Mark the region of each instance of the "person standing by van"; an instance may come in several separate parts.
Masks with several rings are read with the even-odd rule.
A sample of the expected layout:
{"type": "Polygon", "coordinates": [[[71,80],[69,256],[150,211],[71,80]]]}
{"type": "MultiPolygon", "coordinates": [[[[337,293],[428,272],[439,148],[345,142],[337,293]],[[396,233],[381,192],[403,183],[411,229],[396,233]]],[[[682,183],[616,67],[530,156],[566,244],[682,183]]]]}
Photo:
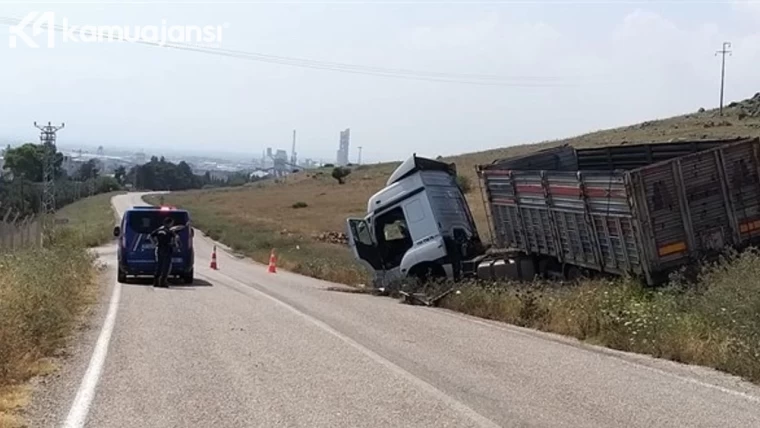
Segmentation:
{"type": "Polygon", "coordinates": [[[163,222],[163,225],[153,231],[150,235],[155,244],[156,265],[156,269],[154,277],[154,286],[163,287],[167,287],[167,279],[171,265],[171,259],[176,243],[177,234],[172,230],[173,220],[171,217],[166,217],[163,222]]]}

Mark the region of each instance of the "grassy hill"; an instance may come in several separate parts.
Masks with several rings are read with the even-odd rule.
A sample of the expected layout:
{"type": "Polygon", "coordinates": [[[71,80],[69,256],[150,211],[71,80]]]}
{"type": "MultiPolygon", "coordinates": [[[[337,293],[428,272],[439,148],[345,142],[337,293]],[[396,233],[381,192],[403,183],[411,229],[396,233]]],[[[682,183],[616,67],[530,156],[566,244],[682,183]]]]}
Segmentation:
{"type": "MultiPolygon", "coordinates": [[[[328,169],[297,174],[281,182],[267,181],[240,188],[189,191],[167,195],[166,201],[192,210],[196,224],[208,233],[259,261],[266,262],[272,247],[280,252],[280,262],[284,268],[326,279],[352,284],[367,281],[366,273],[354,263],[346,247],[338,244],[323,242],[325,233],[345,231],[345,218],[352,216],[364,217],[369,197],[384,186],[387,179],[398,163],[357,166],[342,186],[332,178],[328,169]]],[[[702,139],[744,136],[760,136],[760,92],[750,99],[729,104],[721,117],[716,110],[707,110],[615,129],[599,131],[562,140],[508,147],[481,152],[445,157],[445,161],[456,163],[459,173],[469,179],[472,188],[467,197],[483,238],[489,239],[483,201],[475,171],[476,165],[502,158],[566,143],[578,147],[603,146],[690,139],[702,139]]]]}

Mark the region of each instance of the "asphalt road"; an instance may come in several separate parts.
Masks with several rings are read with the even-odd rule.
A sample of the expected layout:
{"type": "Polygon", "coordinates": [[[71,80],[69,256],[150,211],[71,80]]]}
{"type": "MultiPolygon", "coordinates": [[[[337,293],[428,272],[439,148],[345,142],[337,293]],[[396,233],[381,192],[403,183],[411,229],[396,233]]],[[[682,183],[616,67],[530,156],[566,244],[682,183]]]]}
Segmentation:
{"type": "MultiPolygon", "coordinates": [[[[645,427],[760,427],[760,388],[714,371],[585,345],[568,339],[436,309],[401,305],[396,300],[327,290],[332,284],[281,271],[270,275],[264,266],[237,257],[220,247],[218,253],[219,271],[208,269],[213,242],[197,231],[195,239],[197,285],[156,289],[149,285],[115,284],[115,245],[99,248],[102,260],[108,264],[101,303],[61,373],[41,386],[29,413],[32,426],[107,427],[645,427]]],[[[113,204],[119,211],[141,202],[138,193],[115,197],[113,204]]]]}

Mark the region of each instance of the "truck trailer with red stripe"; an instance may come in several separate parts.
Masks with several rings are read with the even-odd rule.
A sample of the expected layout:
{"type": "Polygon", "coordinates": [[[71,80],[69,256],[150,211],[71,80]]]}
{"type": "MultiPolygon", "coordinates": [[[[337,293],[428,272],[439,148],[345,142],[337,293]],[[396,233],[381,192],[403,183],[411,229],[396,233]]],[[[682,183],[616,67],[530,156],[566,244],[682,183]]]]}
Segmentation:
{"type": "Polygon", "coordinates": [[[456,184],[456,166],[414,156],[398,167],[385,187],[371,198],[365,219],[349,219],[349,240],[357,258],[374,271],[380,286],[411,276],[425,280],[432,276],[460,279],[465,277],[529,279],[538,274],[572,278],[584,272],[638,276],[651,286],[663,282],[674,269],[719,253],[729,247],[742,248],[760,241],[760,138],[739,138],[642,144],[577,149],[566,145],[477,166],[490,231],[491,247],[483,246],[463,194],[456,184]],[[408,237],[404,243],[393,248],[386,236],[387,221],[382,220],[391,210],[408,237]]]}

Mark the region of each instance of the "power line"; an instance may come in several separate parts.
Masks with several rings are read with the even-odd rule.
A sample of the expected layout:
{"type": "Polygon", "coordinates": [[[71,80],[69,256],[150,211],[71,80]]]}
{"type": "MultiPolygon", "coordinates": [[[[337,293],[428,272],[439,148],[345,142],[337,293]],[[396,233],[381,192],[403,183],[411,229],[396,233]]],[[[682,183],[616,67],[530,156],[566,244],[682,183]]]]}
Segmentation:
{"type": "MultiPolygon", "coordinates": [[[[554,77],[518,76],[514,77],[465,73],[450,73],[425,71],[357,65],[264,54],[237,50],[199,46],[185,43],[171,43],[163,44],[142,39],[132,40],[120,38],[114,40],[215,55],[267,63],[356,74],[435,82],[469,84],[492,86],[539,87],[569,86],[568,84],[550,81],[558,79],[554,77]]],[[[0,17],[0,24],[9,25],[15,25],[19,23],[19,19],[0,17]]],[[[51,28],[46,25],[41,25],[42,28],[63,32],[62,26],[56,24],[51,28]]],[[[90,32],[90,36],[99,34],[90,32]]]]}
{"type": "Polygon", "coordinates": [[[731,51],[726,50],[731,47],[731,42],[724,42],[721,50],[716,52],[716,57],[719,53],[722,57],[721,62],[721,73],[720,96],[720,114],[722,117],[723,113],[724,92],[725,72],[725,60],[726,54],[731,55],[731,51]]]}
{"type": "MultiPolygon", "coordinates": [[[[335,67],[350,70],[384,73],[389,73],[423,77],[472,79],[492,81],[517,80],[549,81],[558,79],[555,77],[525,76],[505,76],[489,75],[469,73],[454,73],[442,72],[422,71],[398,68],[391,68],[372,66],[350,64],[334,62],[273,55],[249,52],[237,50],[218,48],[207,48],[206,49],[227,53],[239,55],[243,55],[274,61],[281,61],[298,64],[327,67],[335,67]]],[[[198,47],[187,44],[180,44],[185,46],[198,47]]]]}

